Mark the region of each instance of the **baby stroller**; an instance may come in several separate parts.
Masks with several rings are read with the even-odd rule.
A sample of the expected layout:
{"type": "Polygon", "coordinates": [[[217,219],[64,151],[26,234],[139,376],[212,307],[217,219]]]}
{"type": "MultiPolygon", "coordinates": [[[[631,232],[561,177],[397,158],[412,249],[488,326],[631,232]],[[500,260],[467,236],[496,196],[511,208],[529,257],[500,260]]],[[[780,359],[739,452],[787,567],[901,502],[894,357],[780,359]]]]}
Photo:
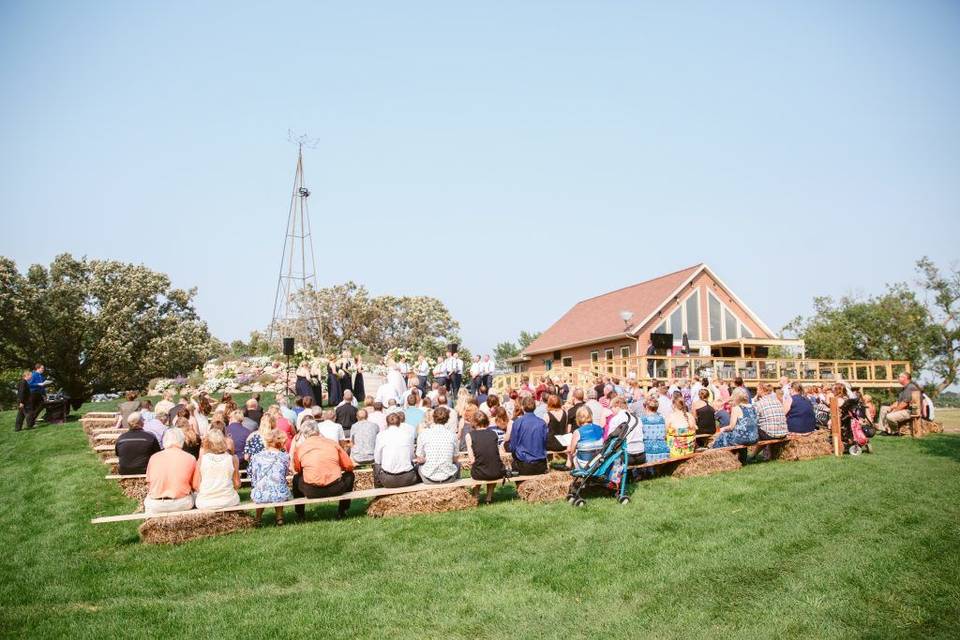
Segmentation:
{"type": "Polygon", "coordinates": [[[853,456],[858,456],[864,451],[872,453],[870,440],[875,434],[875,428],[870,422],[866,415],[865,407],[859,397],[847,399],[840,407],[841,423],[841,440],[845,451],[853,456]]]}
{"type": "Polygon", "coordinates": [[[573,477],[568,493],[567,499],[573,506],[581,507],[586,503],[580,493],[589,486],[603,486],[610,489],[612,495],[617,496],[619,504],[627,504],[630,500],[626,493],[629,475],[627,471],[628,461],[627,438],[634,428],[638,428],[639,420],[629,412],[627,421],[620,424],[608,437],[604,446],[596,456],[582,468],[574,469],[571,473],[573,477]]]}

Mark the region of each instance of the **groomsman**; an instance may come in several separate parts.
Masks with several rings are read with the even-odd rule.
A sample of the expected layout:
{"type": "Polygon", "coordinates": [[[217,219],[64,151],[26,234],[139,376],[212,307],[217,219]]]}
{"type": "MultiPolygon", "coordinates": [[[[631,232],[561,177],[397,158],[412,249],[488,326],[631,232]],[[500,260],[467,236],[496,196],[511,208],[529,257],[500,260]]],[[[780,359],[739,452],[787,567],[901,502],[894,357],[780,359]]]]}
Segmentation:
{"type": "Polygon", "coordinates": [[[468,386],[471,395],[475,395],[483,382],[481,359],[480,355],[476,355],[469,368],[470,382],[468,386]]]}
{"type": "Polygon", "coordinates": [[[490,354],[484,354],[480,369],[481,371],[482,384],[487,387],[488,391],[492,388],[493,375],[495,368],[495,364],[490,358],[490,354]]]}
{"type": "Polygon", "coordinates": [[[427,392],[428,377],[431,371],[429,364],[423,354],[419,354],[415,369],[418,380],[418,386],[421,392],[421,397],[425,396],[427,392]]]}
{"type": "Polygon", "coordinates": [[[448,351],[449,355],[447,369],[451,393],[452,395],[451,400],[455,403],[462,383],[463,369],[464,371],[463,362],[455,351],[448,351]]]}
{"type": "Polygon", "coordinates": [[[438,360],[437,365],[434,367],[433,372],[434,381],[446,389],[449,389],[448,383],[447,366],[447,359],[438,360]]]}

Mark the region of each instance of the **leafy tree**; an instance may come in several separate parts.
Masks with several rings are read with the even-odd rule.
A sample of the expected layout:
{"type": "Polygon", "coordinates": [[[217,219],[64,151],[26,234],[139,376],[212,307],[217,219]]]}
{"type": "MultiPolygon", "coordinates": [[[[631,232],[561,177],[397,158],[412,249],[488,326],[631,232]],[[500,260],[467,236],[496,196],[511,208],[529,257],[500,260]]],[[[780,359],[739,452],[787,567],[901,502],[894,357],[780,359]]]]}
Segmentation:
{"type": "Polygon", "coordinates": [[[428,356],[435,357],[442,354],[448,342],[459,342],[459,326],[443,303],[435,298],[424,296],[389,296],[371,297],[365,286],[350,282],[316,290],[303,290],[294,302],[299,316],[303,319],[292,322],[288,325],[275,327],[274,335],[292,336],[301,343],[335,352],[345,348],[382,354],[395,347],[424,352],[428,356]]]}
{"type": "Polygon", "coordinates": [[[250,337],[248,342],[238,339],[231,342],[228,348],[225,348],[223,355],[230,355],[236,357],[259,356],[268,356],[274,353],[276,350],[263,333],[255,330],[250,333],[250,337]]]}
{"type": "Polygon", "coordinates": [[[525,348],[540,336],[542,332],[533,332],[521,331],[519,336],[517,342],[506,341],[498,343],[494,348],[494,353],[497,363],[503,363],[509,359],[520,355],[525,348]]]}
{"type": "Polygon", "coordinates": [[[0,256],[0,368],[27,367],[37,361],[44,362],[50,375],[68,395],[77,399],[87,398],[92,393],[144,386],[152,377],[167,376],[191,371],[203,362],[211,351],[211,338],[207,326],[198,316],[192,304],[196,291],[171,288],[168,276],[142,266],[113,261],[76,259],[67,253],[56,257],[49,267],[34,264],[22,275],[13,260],[0,256]]]}
{"type": "Polygon", "coordinates": [[[928,257],[924,257],[915,264],[922,277],[921,284],[933,298],[927,303],[932,321],[933,342],[927,367],[940,379],[932,395],[937,395],[956,382],[960,368],[960,309],[960,272],[954,267],[947,274],[942,274],[937,266],[928,257]]]}
{"type": "Polygon", "coordinates": [[[888,286],[887,293],[863,299],[846,296],[836,301],[829,297],[814,298],[814,315],[809,318],[797,318],[785,327],[785,331],[794,333],[805,341],[807,355],[812,358],[867,360],[905,360],[910,362],[914,371],[920,371],[928,364],[935,337],[934,325],[926,307],[904,283],[888,286]]]}

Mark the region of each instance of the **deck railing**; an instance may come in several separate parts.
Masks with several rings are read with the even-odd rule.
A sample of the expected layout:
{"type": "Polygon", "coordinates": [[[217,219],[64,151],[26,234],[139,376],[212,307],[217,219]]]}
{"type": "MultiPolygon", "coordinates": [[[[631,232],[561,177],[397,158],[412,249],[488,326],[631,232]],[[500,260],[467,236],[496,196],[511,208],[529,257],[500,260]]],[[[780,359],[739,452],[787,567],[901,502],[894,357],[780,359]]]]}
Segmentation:
{"type": "Polygon", "coordinates": [[[625,382],[632,373],[644,387],[654,380],[686,379],[705,377],[726,380],[741,377],[746,385],[753,387],[762,382],[777,382],[783,377],[804,383],[828,383],[841,378],[856,387],[881,388],[898,386],[897,378],[902,371],[910,372],[910,363],[906,361],[859,361],[785,358],[781,359],[689,356],[637,356],[596,361],[589,364],[573,367],[555,367],[548,371],[540,369],[518,373],[497,374],[494,379],[494,389],[518,388],[523,376],[528,376],[533,384],[543,375],[548,375],[553,379],[561,379],[581,386],[592,385],[596,376],[611,376],[625,382]]]}

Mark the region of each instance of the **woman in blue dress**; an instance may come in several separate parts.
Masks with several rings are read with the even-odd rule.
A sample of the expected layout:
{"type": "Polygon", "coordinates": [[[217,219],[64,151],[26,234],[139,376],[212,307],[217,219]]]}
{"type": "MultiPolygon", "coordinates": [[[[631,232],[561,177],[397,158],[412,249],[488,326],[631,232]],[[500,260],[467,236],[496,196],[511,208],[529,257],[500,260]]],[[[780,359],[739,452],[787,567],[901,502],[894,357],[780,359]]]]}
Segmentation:
{"type": "Polygon", "coordinates": [[[750,444],[755,443],[758,439],[758,425],[756,411],[749,403],[747,392],[740,387],[731,394],[730,400],[731,408],[729,425],[720,428],[712,447],[718,448],[750,444]]]}
{"type": "MultiPolygon", "coordinates": [[[[285,501],[291,499],[292,495],[287,483],[287,476],[290,464],[290,457],[284,450],[286,437],[280,430],[273,429],[263,438],[266,448],[252,456],[248,468],[248,473],[251,483],[251,499],[256,503],[262,504],[285,501]]],[[[284,525],[283,514],[283,507],[275,507],[276,513],[276,526],[284,525]]],[[[257,508],[255,517],[256,525],[260,525],[263,508],[257,508]]]]}

